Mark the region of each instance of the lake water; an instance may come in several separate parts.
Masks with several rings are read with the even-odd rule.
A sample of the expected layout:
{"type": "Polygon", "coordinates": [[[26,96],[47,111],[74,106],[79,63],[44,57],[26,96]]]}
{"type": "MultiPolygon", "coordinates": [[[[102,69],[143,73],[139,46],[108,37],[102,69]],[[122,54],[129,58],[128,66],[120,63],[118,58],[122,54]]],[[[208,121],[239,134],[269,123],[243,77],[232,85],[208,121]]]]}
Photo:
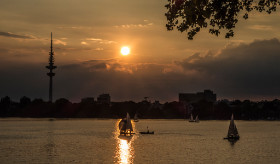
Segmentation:
{"type": "Polygon", "coordinates": [[[168,164],[173,163],[267,163],[280,163],[280,122],[258,121],[236,121],[237,127],[242,138],[234,144],[222,139],[226,136],[229,123],[229,121],[200,121],[200,123],[190,123],[184,120],[142,120],[133,124],[136,133],[133,137],[124,139],[118,135],[118,120],[98,120],[94,119],[74,120],[60,120],[50,121],[47,119],[0,119],[0,163],[106,163],[134,163],[138,164],[147,163],[164,163],[168,164]],[[146,131],[148,125],[150,131],[155,130],[155,135],[142,135],[137,133],[140,131],[146,131]]]}

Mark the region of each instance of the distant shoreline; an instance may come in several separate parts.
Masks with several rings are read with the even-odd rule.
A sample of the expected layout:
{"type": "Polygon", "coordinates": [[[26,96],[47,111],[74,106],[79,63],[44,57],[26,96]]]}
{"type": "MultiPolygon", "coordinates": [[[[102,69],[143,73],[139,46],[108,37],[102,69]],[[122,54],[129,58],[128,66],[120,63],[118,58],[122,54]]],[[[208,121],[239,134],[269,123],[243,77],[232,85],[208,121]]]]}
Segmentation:
{"type": "Polygon", "coordinates": [[[167,102],[162,104],[157,101],[153,102],[148,101],[136,102],[131,101],[121,102],[106,102],[102,103],[94,101],[91,99],[86,99],[78,103],[73,103],[68,100],[63,98],[59,99],[54,102],[46,102],[41,99],[36,99],[32,101],[28,98],[22,98],[20,102],[13,102],[9,97],[1,98],[0,105],[0,118],[8,118],[12,117],[17,118],[39,118],[74,119],[119,119],[124,117],[128,112],[132,119],[136,114],[139,119],[187,119],[191,117],[191,114],[194,117],[198,116],[200,120],[229,120],[234,113],[234,120],[265,120],[267,121],[280,120],[280,100],[253,102],[249,100],[239,101],[241,100],[227,101],[222,101],[210,102],[205,100],[192,103],[180,102],[167,102]]]}
{"type": "MultiPolygon", "coordinates": [[[[50,118],[46,117],[42,118],[34,117],[35,118],[27,117],[0,117],[0,121],[55,121],[72,120],[107,120],[118,120],[122,118],[50,118]]],[[[188,121],[187,119],[175,118],[165,119],[167,118],[154,118],[156,119],[150,118],[139,119],[141,120],[168,120],[173,121],[177,120],[189,122],[188,121]]],[[[264,121],[271,122],[275,121],[276,122],[280,121],[280,120],[235,120],[238,121],[264,121]]],[[[209,119],[205,120],[199,120],[202,121],[228,121],[230,120],[222,119],[209,119]]]]}

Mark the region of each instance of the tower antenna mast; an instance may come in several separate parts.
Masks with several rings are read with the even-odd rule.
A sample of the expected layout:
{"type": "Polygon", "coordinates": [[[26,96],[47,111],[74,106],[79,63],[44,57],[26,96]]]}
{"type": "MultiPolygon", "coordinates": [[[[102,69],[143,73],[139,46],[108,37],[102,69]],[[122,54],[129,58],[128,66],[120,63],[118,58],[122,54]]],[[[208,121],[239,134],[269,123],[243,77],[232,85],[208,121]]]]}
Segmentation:
{"type": "Polygon", "coordinates": [[[53,70],[57,68],[58,67],[54,65],[54,55],[52,43],[52,32],[51,35],[51,45],[50,49],[51,47],[49,54],[49,65],[45,67],[50,71],[47,73],[47,77],[48,76],[50,77],[49,84],[49,102],[52,102],[52,95],[53,85],[53,81],[52,79],[54,75],[55,77],[55,73],[53,73],[53,70]]]}

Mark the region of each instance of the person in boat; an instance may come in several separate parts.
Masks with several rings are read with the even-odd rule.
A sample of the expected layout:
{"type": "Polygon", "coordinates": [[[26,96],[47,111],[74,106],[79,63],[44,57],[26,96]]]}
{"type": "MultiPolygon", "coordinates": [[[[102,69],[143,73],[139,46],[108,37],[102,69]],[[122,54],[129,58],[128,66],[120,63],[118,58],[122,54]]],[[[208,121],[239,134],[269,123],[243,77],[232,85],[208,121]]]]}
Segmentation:
{"type": "Polygon", "coordinates": [[[139,133],[142,134],[154,134],[154,131],[151,131],[150,133],[148,126],[147,127],[147,131],[143,131],[139,133]]]}

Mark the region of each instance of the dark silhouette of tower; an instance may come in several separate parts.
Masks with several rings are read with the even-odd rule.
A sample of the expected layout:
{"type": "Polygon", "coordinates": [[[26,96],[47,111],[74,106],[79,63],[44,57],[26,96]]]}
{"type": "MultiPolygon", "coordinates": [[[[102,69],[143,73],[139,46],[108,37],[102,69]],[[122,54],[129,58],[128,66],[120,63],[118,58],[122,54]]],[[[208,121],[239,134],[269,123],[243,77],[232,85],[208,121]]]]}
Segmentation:
{"type": "Polygon", "coordinates": [[[55,73],[53,73],[53,69],[56,69],[57,67],[58,66],[54,66],[54,55],[52,43],[52,32],[51,35],[51,48],[49,54],[49,65],[45,67],[48,69],[49,69],[49,73],[46,74],[50,77],[49,86],[49,102],[52,102],[52,95],[53,83],[52,79],[54,75],[55,77],[55,73]]]}

